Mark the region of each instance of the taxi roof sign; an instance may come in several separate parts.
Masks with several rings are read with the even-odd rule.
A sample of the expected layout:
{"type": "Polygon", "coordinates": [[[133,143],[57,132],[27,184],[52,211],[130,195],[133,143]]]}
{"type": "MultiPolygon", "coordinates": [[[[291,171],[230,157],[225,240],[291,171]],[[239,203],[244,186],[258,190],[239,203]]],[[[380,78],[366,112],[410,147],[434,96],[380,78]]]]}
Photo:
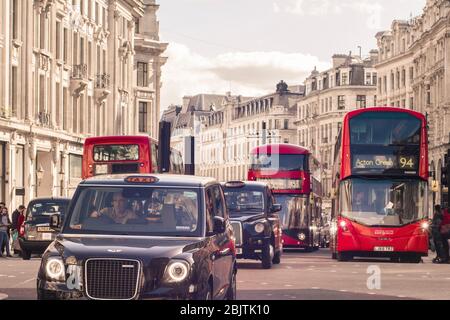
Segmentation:
{"type": "Polygon", "coordinates": [[[230,188],[241,188],[245,186],[245,183],[242,181],[230,181],[225,183],[225,187],[230,188]]]}
{"type": "Polygon", "coordinates": [[[160,180],[156,177],[152,176],[148,177],[140,176],[130,176],[125,179],[126,182],[131,183],[155,183],[159,181],[160,180]]]}

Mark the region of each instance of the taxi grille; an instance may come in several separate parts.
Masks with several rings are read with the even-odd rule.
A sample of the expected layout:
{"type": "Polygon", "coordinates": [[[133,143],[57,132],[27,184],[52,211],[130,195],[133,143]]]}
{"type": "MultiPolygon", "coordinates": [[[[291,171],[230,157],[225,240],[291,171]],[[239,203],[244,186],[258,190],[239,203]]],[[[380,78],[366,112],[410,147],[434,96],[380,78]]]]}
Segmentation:
{"type": "Polygon", "coordinates": [[[109,259],[88,259],[85,266],[86,292],[88,298],[100,300],[129,300],[135,298],[138,292],[137,287],[138,287],[140,271],[140,262],[135,260],[109,259]]]}
{"type": "Polygon", "coordinates": [[[234,236],[236,240],[234,241],[236,242],[235,244],[239,246],[243,244],[242,226],[243,225],[239,222],[231,222],[231,225],[233,229],[234,236]]]}

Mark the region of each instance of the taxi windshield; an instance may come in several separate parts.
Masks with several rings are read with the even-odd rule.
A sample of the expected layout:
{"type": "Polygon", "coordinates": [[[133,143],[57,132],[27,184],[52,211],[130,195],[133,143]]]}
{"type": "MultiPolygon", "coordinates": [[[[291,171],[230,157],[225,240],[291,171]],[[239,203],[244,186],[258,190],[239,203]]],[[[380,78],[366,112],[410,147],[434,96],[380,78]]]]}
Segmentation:
{"type": "Polygon", "coordinates": [[[160,187],[83,187],[74,200],[75,205],[65,225],[63,233],[87,233],[119,235],[171,236],[201,236],[200,196],[197,189],[160,187]]]}
{"type": "Polygon", "coordinates": [[[255,191],[242,189],[225,189],[225,195],[227,206],[231,213],[247,213],[264,212],[264,199],[263,192],[259,191],[255,191]]]}

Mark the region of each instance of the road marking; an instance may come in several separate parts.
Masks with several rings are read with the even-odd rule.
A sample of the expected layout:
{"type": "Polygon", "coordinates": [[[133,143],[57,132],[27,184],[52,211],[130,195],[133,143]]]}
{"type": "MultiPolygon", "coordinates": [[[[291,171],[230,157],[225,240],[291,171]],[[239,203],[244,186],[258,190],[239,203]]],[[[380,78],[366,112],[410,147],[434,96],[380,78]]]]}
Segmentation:
{"type": "Polygon", "coordinates": [[[372,295],[376,295],[378,294],[374,292],[370,292],[367,294],[372,295]]]}
{"type": "Polygon", "coordinates": [[[310,289],[315,290],[320,290],[320,288],[318,287],[313,287],[310,289]]]}
{"type": "Polygon", "coordinates": [[[17,284],[18,285],[13,286],[13,288],[16,288],[27,283],[32,281],[36,281],[36,278],[32,278],[30,279],[29,279],[17,284]]]}
{"type": "Polygon", "coordinates": [[[349,292],[346,290],[338,290],[341,292],[349,292]]]}
{"type": "Polygon", "coordinates": [[[396,276],[400,277],[403,277],[403,274],[399,274],[396,276]]]}
{"type": "Polygon", "coordinates": [[[400,295],[396,296],[399,298],[406,298],[406,296],[400,295]]]}
{"type": "Polygon", "coordinates": [[[15,278],[17,277],[13,275],[9,275],[11,276],[8,276],[8,278],[15,278]]]}
{"type": "Polygon", "coordinates": [[[338,271],[334,270],[329,271],[332,273],[336,273],[338,271]]]}
{"type": "Polygon", "coordinates": [[[292,267],[290,266],[286,266],[286,269],[292,269],[292,267]]]}
{"type": "Polygon", "coordinates": [[[8,298],[8,295],[6,294],[0,293],[0,300],[4,300],[8,298]]]}
{"type": "Polygon", "coordinates": [[[262,282],[264,283],[259,283],[262,285],[268,285],[268,283],[262,282]]]}

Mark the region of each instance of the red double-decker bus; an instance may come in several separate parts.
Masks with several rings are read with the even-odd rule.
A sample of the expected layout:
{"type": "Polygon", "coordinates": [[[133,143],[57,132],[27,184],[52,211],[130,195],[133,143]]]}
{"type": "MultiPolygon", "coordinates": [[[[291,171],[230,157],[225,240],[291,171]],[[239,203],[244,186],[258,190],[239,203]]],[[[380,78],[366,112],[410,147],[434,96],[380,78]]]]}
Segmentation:
{"type": "Polygon", "coordinates": [[[421,114],[413,111],[396,108],[379,107],[352,111],[345,116],[335,149],[335,164],[333,175],[333,232],[331,243],[332,257],[341,261],[349,260],[355,257],[390,257],[393,261],[420,262],[422,256],[428,255],[428,168],[427,127],[426,118],[421,114]]]}
{"type": "Polygon", "coordinates": [[[254,148],[251,152],[251,166],[248,173],[248,180],[266,182],[273,190],[277,203],[282,204],[282,210],[279,214],[283,231],[283,248],[305,248],[308,252],[319,248],[321,205],[321,191],[319,180],[313,178],[310,171],[310,165],[313,159],[309,151],[305,148],[289,144],[272,144],[254,148]]]}
{"type": "MultiPolygon", "coordinates": [[[[93,176],[107,174],[134,173],[158,173],[158,142],[147,136],[102,136],[100,137],[92,137],[85,140],[83,153],[82,172],[82,178],[85,179],[93,176]]],[[[170,162],[170,172],[180,174],[184,172],[183,162],[181,153],[174,149],[171,149],[170,162]]]]}

